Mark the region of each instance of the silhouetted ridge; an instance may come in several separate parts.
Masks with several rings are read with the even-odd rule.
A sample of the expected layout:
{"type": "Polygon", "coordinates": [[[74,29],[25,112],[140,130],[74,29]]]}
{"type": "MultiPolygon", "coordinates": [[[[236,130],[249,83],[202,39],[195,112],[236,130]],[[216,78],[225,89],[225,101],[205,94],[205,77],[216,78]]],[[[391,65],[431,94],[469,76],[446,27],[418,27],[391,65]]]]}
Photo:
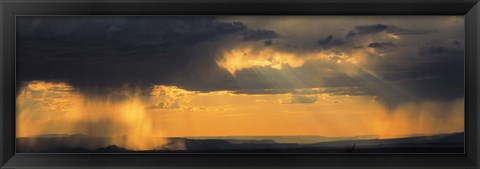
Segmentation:
{"type": "Polygon", "coordinates": [[[96,151],[96,152],[111,153],[125,152],[130,151],[124,148],[119,147],[115,145],[111,145],[104,148],[101,148],[97,150],[96,151]]]}
{"type": "MultiPolygon", "coordinates": [[[[141,151],[135,150],[131,150],[111,144],[111,138],[107,137],[98,137],[81,135],[81,134],[64,137],[59,137],[59,135],[52,135],[48,138],[43,137],[27,138],[17,138],[17,145],[16,149],[18,153],[464,153],[464,133],[453,133],[451,134],[442,134],[430,136],[420,136],[400,138],[380,139],[350,140],[319,142],[307,144],[291,143],[280,143],[273,140],[263,139],[266,137],[251,137],[256,139],[249,140],[242,137],[235,139],[232,137],[225,137],[225,139],[187,138],[165,138],[168,142],[153,150],[147,150],[141,151]]],[[[289,141],[283,138],[272,138],[278,140],[289,141]]]]}

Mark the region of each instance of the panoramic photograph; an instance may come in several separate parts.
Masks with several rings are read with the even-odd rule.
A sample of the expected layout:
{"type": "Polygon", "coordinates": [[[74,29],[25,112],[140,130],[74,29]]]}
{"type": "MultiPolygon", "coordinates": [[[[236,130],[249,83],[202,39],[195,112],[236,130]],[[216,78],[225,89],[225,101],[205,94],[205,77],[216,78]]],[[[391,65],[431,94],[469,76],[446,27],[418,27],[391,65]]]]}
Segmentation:
{"type": "Polygon", "coordinates": [[[257,153],[339,153],[381,153],[387,154],[410,153],[464,153],[465,47],[464,16],[185,16],[16,16],[16,153],[257,153]]]}

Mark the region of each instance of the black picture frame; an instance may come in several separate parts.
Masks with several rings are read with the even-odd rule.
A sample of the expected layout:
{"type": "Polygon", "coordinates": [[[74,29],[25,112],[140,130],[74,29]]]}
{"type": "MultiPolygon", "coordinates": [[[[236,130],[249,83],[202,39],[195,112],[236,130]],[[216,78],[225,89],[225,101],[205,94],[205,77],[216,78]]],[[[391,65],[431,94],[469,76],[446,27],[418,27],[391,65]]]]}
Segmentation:
{"type": "Polygon", "coordinates": [[[480,102],[478,89],[479,75],[480,5],[478,0],[296,0],[183,0],[108,0],[104,1],[76,0],[0,0],[1,45],[0,94],[0,168],[50,168],[59,167],[90,168],[94,167],[123,168],[127,167],[136,168],[263,168],[350,168],[354,167],[363,168],[381,167],[390,168],[479,168],[480,158],[479,154],[480,150],[479,132],[480,122],[478,107],[480,102]],[[338,154],[277,154],[233,154],[229,155],[215,154],[15,154],[15,18],[19,15],[464,15],[466,39],[465,52],[465,83],[466,87],[465,100],[465,142],[466,150],[465,154],[338,154]]]}

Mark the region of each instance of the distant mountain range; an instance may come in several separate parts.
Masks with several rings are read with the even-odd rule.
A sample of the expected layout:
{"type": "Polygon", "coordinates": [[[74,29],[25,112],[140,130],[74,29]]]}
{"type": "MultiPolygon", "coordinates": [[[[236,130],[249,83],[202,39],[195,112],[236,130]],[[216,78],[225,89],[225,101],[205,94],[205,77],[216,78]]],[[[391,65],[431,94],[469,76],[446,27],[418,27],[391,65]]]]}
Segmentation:
{"type": "Polygon", "coordinates": [[[365,136],[343,137],[336,137],[314,136],[235,136],[213,137],[186,137],[189,139],[199,140],[200,139],[204,140],[207,139],[214,139],[229,140],[229,142],[235,142],[240,143],[243,141],[249,142],[252,141],[273,141],[276,143],[289,143],[306,144],[322,142],[327,142],[345,140],[359,140],[372,139],[377,138],[377,136],[371,135],[365,135],[365,136]]]}
{"type": "Polygon", "coordinates": [[[157,138],[160,139],[166,139],[168,143],[153,150],[139,151],[129,150],[110,143],[111,138],[107,137],[102,137],[88,136],[79,134],[73,135],[64,135],[60,134],[46,135],[28,138],[17,138],[17,152],[20,153],[464,153],[464,133],[458,133],[442,134],[430,136],[420,136],[386,139],[379,139],[372,136],[348,137],[299,136],[243,136],[221,137],[195,137],[157,138]]]}

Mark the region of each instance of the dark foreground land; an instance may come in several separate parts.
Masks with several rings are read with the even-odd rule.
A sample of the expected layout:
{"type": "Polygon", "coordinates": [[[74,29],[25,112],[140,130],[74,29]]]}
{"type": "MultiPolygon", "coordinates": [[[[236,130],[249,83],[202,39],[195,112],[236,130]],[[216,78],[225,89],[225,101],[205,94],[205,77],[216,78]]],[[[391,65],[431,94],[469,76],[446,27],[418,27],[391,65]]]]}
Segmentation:
{"type": "Polygon", "coordinates": [[[98,137],[93,137],[82,135],[48,135],[40,137],[30,138],[17,138],[17,153],[464,153],[464,133],[453,133],[430,136],[423,136],[388,139],[352,138],[320,139],[319,142],[299,143],[290,143],[280,142],[274,137],[268,137],[272,139],[256,138],[231,138],[225,137],[224,139],[218,138],[167,138],[168,143],[154,150],[138,151],[129,150],[115,145],[108,145],[110,138],[98,137]]]}

